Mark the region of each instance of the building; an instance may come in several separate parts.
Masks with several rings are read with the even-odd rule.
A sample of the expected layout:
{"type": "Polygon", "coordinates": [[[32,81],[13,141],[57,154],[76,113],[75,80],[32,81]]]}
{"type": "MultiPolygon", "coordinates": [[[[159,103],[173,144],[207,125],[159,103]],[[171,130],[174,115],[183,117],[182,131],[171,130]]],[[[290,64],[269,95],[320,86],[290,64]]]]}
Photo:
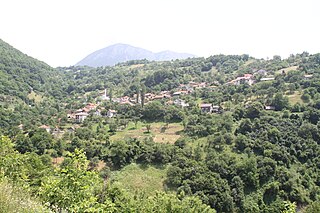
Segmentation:
{"type": "Polygon", "coordinates": [[[201,111],[207,113],[211,113],[213,109],[212,106],[213,108],[212,104],[201,104],[200,107],[201,111]]]}
{"type": "Polygon", "coordinates": [[[88,116],[89,114],[86,112],[78,112],[80,113],[76,113],[75,116],[76,122],[79,123],[83,122],[88,116]]]}
{"type": "Polygon", "coordinates": [[[44,125],[42,125],[38,128],[45,129],[49,134],[51,130],[50,126],[44,125]]]}
{"type": "Polygon", "coordinates": [[[118,111],[114,110],[109,109],[107,112],[107,117],[111,118],[115,116],[117,113],[117,112],[118,111]]]}
{"type": "Polygon", "coordinates": [[[268,73],[269,72],[263,69],[261,69],[257,71],[253,74],[263,75],[261,76],[266,76],[268,73]]]}
{"type": "Polygon", "coordinates": [[[189,92],[185,90],[179,90],[181,91],[174,92],[172,96],[179,96],[184,94],[188,94],[189,92]]]}
{"type": "Polygon", "coordinates": [[[83,109],[83,110],[88,111],[95,110],[97,108],[97,104],[90,103],[86,105],[83,109]]]}
{"type": "Polygon", "coordinates": [[[132,103],[128,100],[124,100],[126,99],[122,100],[118,103],[121,105],[127,105],[125,104],[132,106],[136,105],[132,103]]]}
{"type": "Polygon", "coordinates": [[[187,107],[190,105],[183,100],[181,99],[177,99],[175,100],[174,100],[173,104],[180,107],[185,108],[183,107],[187,107]]]}
{"type": "Polygon", "coordinates": [[[265,110],[275,110],[275,107],[273,106],[265,106],[265,108],[264,106],[265,110]]]}
{"type": "Polygon", "coordinates": [[[244,76],[240,77],[238,77],[235,79],[227,83],[228,84],[236,85],[247,84],[252,85],[254,83],[253,76],[252,74],[244,74],[244,76]]]}
{"type": "Polygon", "coordinates": [[[201,104],[200,107],[201,111],[207,113],[211,113],[216,112],[214,113],[219,113],[221,108],[220,107],[220,106],[209,104],[201,104]]]}
{"type": "Polygon", "coordinates": [[[101,111],[98,109],[96,109],[96,110],[93,114],[97,116],[101,116],[101,111]]]}
{"type": "Polygon", "coordinates": [[[275,79],[274,77],[268,77],[264,78],[261,78],[260,81],[271,81],[275,79]]]}

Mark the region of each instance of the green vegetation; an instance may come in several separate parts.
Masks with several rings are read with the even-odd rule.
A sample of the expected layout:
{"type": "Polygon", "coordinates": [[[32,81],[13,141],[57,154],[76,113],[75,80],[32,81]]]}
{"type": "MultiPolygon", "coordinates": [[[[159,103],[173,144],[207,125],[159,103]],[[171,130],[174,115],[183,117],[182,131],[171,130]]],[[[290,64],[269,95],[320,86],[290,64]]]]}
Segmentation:
{"type": "Polygon", "coordinates": [[[165,126],[164,122],[141,123],[139,122],[136,127],[134,123],[135,122],[129,122],[127,127],[125,129],[118,131],[113,135],[110,138],[111,141],[117,141],[121,139],[130,138],[136,138],[140,139],[152,137],[155,142],[162,143],[173,143],[180,137],[179,133],[183,130],[183,126],[181,124],[177,123],[170,123],[165,131],[161,130],[165,126]],[[148,128],[149,126],[149,130],[148,132],[148,128]]]}
{"type": "Polygon", "coordinates": [[[62,67],[54,69],[23,54],[4,42],[0,40],[0,136],[0,171],[0,206],[2,212],[46,211],[61,212],[213,212],[313,212],[319,212],[320,186],[319,175],[320,129],[320,54],[311,55],[307,53],[292,55],[286,59],[276,56],[269,60],[256,59],[246,55],[218,55],[202,58],[157,62],[142,60],[129,61],[110,67],[62,67]],[[51,159],[60,159],[58,163],[51,159]]]}
{"type": "Polygon", "coordinates": [[[3,213],[14,213],[18,212],[25,213],[37,213],[52,212],[47,208],[39,201],[34,198],[30,197],[30,195],[26,192],[21,189],[22,188],[12,186],[8,181],[4,180],[3,179],[1,183],[0,181],[0,212],[3,213]]]}
{"type": "Polygon", "coordinates": [[[165,168],[157,167],[150,165],[140,165],[133,163],[123,168],[119,171],[114,172],[111,176],[111,181],[119,187],[124,189],[133,194],[138,192],[142,192],[148,195],[154,195],[158,192],[165,191],[166,187],[165,186],[166,173],[167,169],[165,168]]]}

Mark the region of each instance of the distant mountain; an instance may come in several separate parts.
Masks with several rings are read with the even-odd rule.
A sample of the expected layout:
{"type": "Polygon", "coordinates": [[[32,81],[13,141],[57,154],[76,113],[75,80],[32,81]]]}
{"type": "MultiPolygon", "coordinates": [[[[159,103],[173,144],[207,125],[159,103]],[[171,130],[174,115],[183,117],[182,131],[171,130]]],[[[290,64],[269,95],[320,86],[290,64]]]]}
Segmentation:
{"type": "Polygon", "coordinates": [[[85,65],[93,67],[104,66],[111,66],[121,62],[132,60],[136,60],[143,59],[159,61],[165,60],[180,59],[184,59],[190,57],[194,57],[194,55],[185,53],[178,53],[170,51],[164,51],[157,53],[150,52],[151,51],[125,44],[115,44],[99,50],[92,53],[80,61],[75,65],[85,65]]]}

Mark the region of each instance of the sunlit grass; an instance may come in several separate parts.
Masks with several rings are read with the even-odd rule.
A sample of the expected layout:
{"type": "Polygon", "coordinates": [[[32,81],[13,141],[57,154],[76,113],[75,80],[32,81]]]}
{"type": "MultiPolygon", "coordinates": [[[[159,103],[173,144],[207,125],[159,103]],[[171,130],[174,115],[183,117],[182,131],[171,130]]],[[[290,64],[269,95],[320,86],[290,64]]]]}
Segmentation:
{"type": "Polygon", "coordinates": [[[36,213],[51,212],[43,206],[40,202],[33,198],[21,189],[17,187],[12,186],[9,182],[5,181],[1,181],[3,182],[0,182],[0,213],[36,213]]]}
{"type": "Polygon", "coordinates": [[[165,124],[164,122],[158,122],[148,123],[150,126],[150,132],[148,132],[146,125],[148,124],[146,123],[138,122],[136,126],[135,123],[131,122],[130,121],[128,125],[124,130],[118,131],[115,134],[110,137],[111,141],[115,141],[127,138],[137,138],[141,139],[142,138],[151,137],[153,138],[155,142],[164,143],[174,143],[179,137],[180,139],[180,133],[183,129],[183,126],[179,123],[170,123],[164,132],[162,128],[163,126],[164,128],[165,124]]]}
{"type": "Polygon", "coordinates": [[[114,172],[111,177],[113,184],[117,185],[124,189],[133,194],[138,191],[142,191],[148,195],[154,195],[156,191],[165,191],[165,186],[164,182],[166,178],[167,167],[157,167],[149,165],[140,165],[133,163],[123,168],[119,171],[114,172]]]}

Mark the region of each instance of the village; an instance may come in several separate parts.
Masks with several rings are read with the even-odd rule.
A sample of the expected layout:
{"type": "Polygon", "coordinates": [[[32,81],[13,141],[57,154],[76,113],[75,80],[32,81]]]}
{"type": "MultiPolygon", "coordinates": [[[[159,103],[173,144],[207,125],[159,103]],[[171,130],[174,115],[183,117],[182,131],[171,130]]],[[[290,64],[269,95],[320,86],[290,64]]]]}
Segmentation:
{"type": "MultiPolygon", "coordinates": [[[[111,118],[117,116],[117,110],[110,108],[106,109],[100,105],[105,102],[112,102],[121,105],[125,105],[134,106],[141,103],[141,97],[135,93],[132,97],[126,96],[110,98],[107,93],[107,88],[106,90],[99,92],[100,96],[95,99],[95,103],[85,103],[86,105],[82,108],[71,111],[67,114],[68,121],[76,124],[68,130],[72,132],[90,115],[95,115],[95,116],[111,118]],[[102,115],[102,110],[106,110],[106,113],[102,115]]],[[[214,90],[220,84],[216,81],[216,85],[211,85],[205,82],[197,82],[191,81],[186,84],[180,84],[179,87],[172,91],[161,91],[157,94],[151,93],[144,93],[144,104],[146,105],[153,101],[163,101],[167,105],[174,105],[178,107],[185,108],[189,107],[189,103],[183,100],[183,96],[192,94],[196,90],[208,88],[206,89],[214,90]]],[[[258,82],[275,81],[275,77],[265,70],[258,70],[251,74],[245,74],[225,83],[225,85],[234,85],[238,86],[244,84],[246,84],[250,86],[258,82]],[[258,74],[260,78],[257,82],[257,79],[258,74]]],[[[224,107],[210,103],[199,103],[199,109],[204,113],[222,113],[224,107]]],[[[64,132],[57,127],[53,129],[46,125],[42,125],[38,128],[44,129],[48,132],[57,135],[64,132]]],[[[263,107],[266,110],[275,110],[275,107],[267,105],[263,107]]],[[[312,75],[303,75],[307,79],[312,78],[312,75]]]]}
{"type": "MultiPolygon", "coordinates": [[[[187,102],[181,98],[183,95],[187,95],[192,94],[195,90],[207,88],[212,90],[218,86],[216,85],[211,85],[205,82],[197,82],[191,81],[186,84],[180,84],[178,88],[173,91],[161,91],[157,94],[152,93],[148,93],[144,94],[144,103],[147,104],[150,102],[158,100],[165,100],[165,104],[170,105],[174,105],[182,108],[190,106],[187,102]]],[[[101,116],[101,110],[103,109],[98,106],[104,101],[111,101],[118,104],[123,105],[127,104],[133,106],[137,104],[141,104],[141,97],[137,96],[137,94],[134,94],[133,97],[126,96],[111,98],[107,95],[107,90],[105,89],[96,100],[96,104],[92,103],[89,103],[84,107],[68,114],[68,119],[75,121],[77,123],[81,123],[89,116],[90,112],[95,115],[101,116]]],[[[226,85],[239,85],[244,84],[253,85],[256,81],[255,75],[266,76],[268,75],[268,71],[263,70],[259,70],[252,74],[245,74],[234,79],[226,83],[226,85]]],[[[223,107],[215,105],[210,103],[200,103],[199,107],[202,112],[209,113],[220,113],[223,107]]],[[[114,109],[108,109],[106,116],[110,118],[114,117],[118,112],[114,109]]],[[[275,79],[272,75],[271,77],[262,77],[259,81],[271,81],[275,79]]],[[[273,109],[273,107],[267,106],[266,110],[273,109]]],[[[220,84],[217,81],[216,84],[220,84]]]]}

